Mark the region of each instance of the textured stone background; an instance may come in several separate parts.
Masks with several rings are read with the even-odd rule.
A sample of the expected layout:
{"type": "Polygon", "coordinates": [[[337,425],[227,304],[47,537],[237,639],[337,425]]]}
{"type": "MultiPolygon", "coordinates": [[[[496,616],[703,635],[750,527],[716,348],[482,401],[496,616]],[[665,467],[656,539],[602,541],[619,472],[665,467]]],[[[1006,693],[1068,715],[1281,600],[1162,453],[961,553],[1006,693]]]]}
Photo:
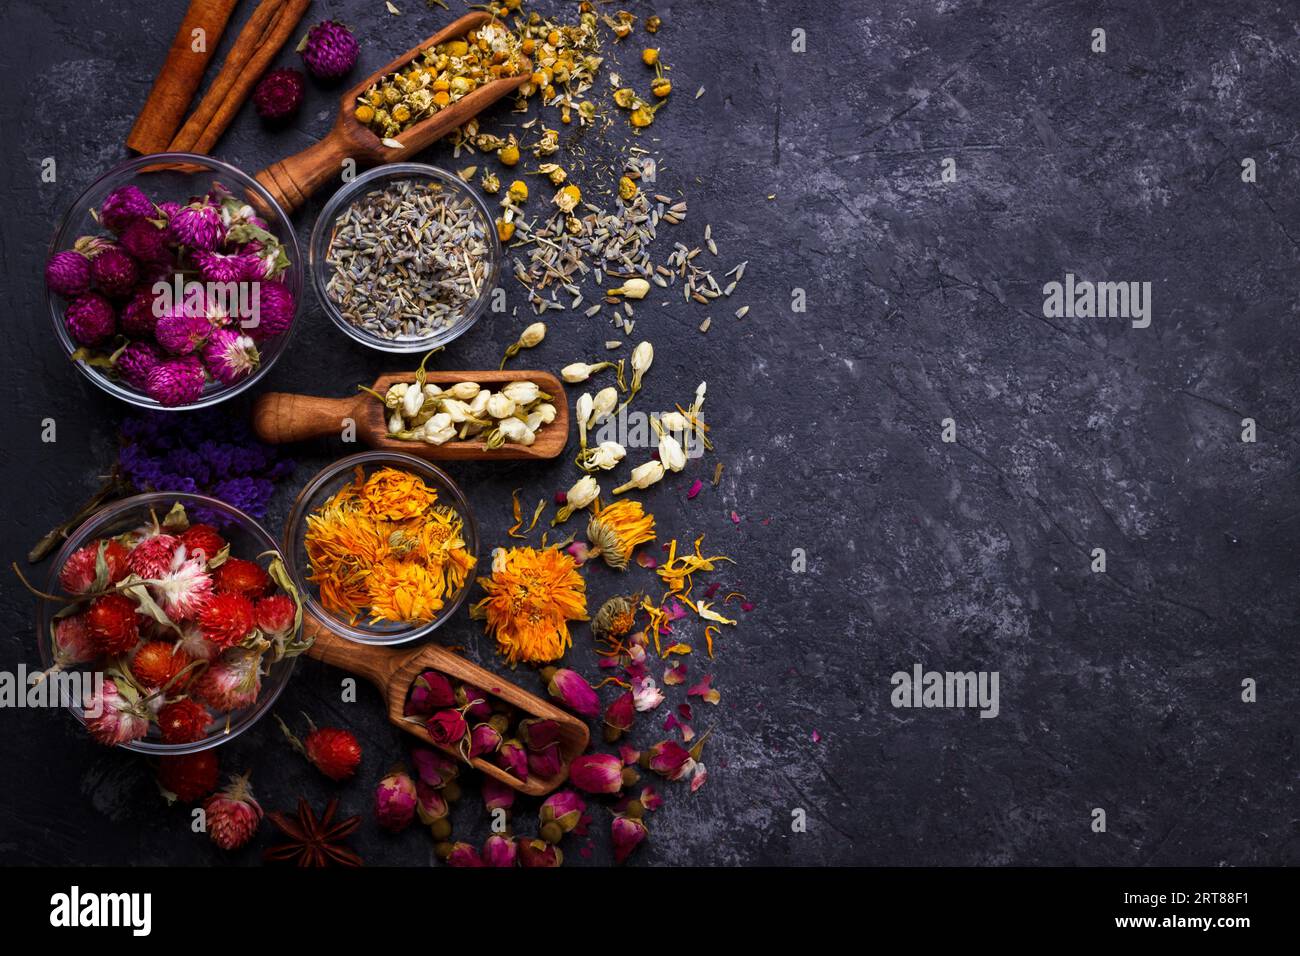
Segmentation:
{"type": "MultiPolygon", "coordinates": [[[[1280,864],[1300,861],[1296,822],[1296,417],[1297,86],[1300,20],[1289,3],[811,2],[663,3],[660,38],[678,90],[650,132],[666,190],[689,195],[690,218],[677,235],[694,245],[711,221],[725,268],[748,258],[748,274],[729,309],[644,306],[637,327],[658,349],[643,408],[683,401],[704,377],[724,481],[687,503],[684,490],[711,462],[647,494],[664,536],[697,536],[740,562],[721,577],[756,603],[710,665],[724,700],[695,723],[713,727],[709,782],[697,796],[670,785],[638,861],[665,864],[1280,864]],[[892,709],[888,676],[918,661],[928,668],[999,670],[1002,715],[892,709]],[[1154,323],[1144,331],[1117,320],[1041,318],[1041,286],[1066,274],[1154,284],[1154,323]],[[1107,808],[1109,833],[1089,832],[1091,808],[1107,808]],[[1108,573],[1089,573],[1091,548],[1107,549],[1108,573]],[[955,418],[960,442],[940,443],[940,419],[955,418]],[[1259,703],[1239,701],[1242,678],[1259,681],[1259,703]],[[1088,52],[1094,26],[1107,29],[1108,53],[1088,52]],[[1238,440],[1245,416],[1259,421],[1257,444],[1238,440]],[[807,549],[808,573],[790,573],[792,549],[807,549]],[[808,833],[790,833],[792,809],[808,811],[808,833]],[[1258,162],[1258,183],[1240,181],[1241,158],[1258,162]],[[940,183],[943,158],[957,159],[958,182],[940,183]],[[790,312],[793,287],[807,290],[807,314],[790,312]],[[790,52],[792,29],[807,31],[808,53],[790,52]]],[[[112,458],[119,408],[69,368],[51,337],[39,269],[58,217],[81,189],[124,156],[122,141],[181,15],[182,3],[13,0],[0,56],[5,214],[0,221],[7,310],[3,539],[12,560],[89,493],[112,458]],[[58,419],[58,444],[39,443],[40,419],[58,419]],[[40,184],[39,162],[56,157],[59,183],[40,184]]],[[[6,862],[205,863],[224,859],[156,796],[147,760],[96,748],[62,712],[4,713],[0,854],[6,862]]],[[[356,705],[338,704],[338,672],[305,660],[277,709],[355,728],[367,752],[361,778],[338,789],[346,812],[368,812],[372,783],[404,749],[368,687],[356,705]]],[[[266,385],[338,396],[398,364],[350,343],[308,302],[289,354],[266,385]]],[[[318,0],[308,17],[349,21],[364,42],[359,76],[438,28],[450,15],[411,0],[392,18],[379,0],[318,0]]],[[[285,746],[269,721],[221,751],[225,770],[249,769],[267,809],[335,791],[285,746]]],[[[503,542],[512,487],[534,502],[572,480],[565,464],[451,468],[476,507],[487,547],[503,542]]],[[[216,153],[250,172],[303,147],[328,129],[337,93],[314,87],[294,129],[267,132],[248,107],[216,153]]],[[[550,369],[598,354],[610,331],[602,321],[551,317],[551,337],[529,358],[550,369]]],[[[440,367],[490,367],[526,319],[487,320],[438,359],[440,367]]],[[[5,579],[0,667],[36,662],[30,599],[5,579]]],[[[432,843],[418,828],[389,838],[368,819],[356,844],[373,863],[426,864],[432,843]]],[[[325,442],[307,449],[268,526],[277,533],[295,488],[345,448],[325,442]]],[[[607,812],[595,808],[591,841],[565,841],[572,863],[606,862],[607,812]]],[[[490,665],[494,653],[463,614],[437,635],[490,665]]],[[[481,840],[484,827],[473,788],[455,815],[457,836],[481,840]]],[[[625,583],[597,568],[588,575],[593,606],[625,583]]],[[[570,659],[595,673],[583,631],[570,659]]],[[[296,217],[304,241],[320,201],[296,217]]],[[[269,832],[234,860],[255,863],[269,832]]],[[[635,739],[658,740],[663,711],[635,739]]],[[[531,832],[532,804],[519,805],[520,831],[531,832]]]]}

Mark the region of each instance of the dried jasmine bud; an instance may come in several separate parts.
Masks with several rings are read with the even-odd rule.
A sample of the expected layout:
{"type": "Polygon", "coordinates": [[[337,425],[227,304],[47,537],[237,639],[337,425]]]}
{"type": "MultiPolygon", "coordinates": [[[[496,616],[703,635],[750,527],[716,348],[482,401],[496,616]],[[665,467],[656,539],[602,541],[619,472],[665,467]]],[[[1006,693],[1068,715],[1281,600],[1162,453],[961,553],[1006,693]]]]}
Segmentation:
{"type": "Polygon", "coordinates": [[[661,461],[652,460],[632,470],[629,481],[614,490],[613,494],[619,494],[632,489],[644,489],[658,482],[664,477],[665,467],[661,461]]]}

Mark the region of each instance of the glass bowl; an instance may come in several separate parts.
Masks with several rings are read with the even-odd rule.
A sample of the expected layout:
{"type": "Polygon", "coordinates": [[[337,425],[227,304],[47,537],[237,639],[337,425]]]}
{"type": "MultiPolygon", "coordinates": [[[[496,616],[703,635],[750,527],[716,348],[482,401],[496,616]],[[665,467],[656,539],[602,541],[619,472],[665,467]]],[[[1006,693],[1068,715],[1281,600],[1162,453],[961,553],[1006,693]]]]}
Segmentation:
{"type": "Polygon", "coordinates": [[[338,635],[359,643],[375,645],[394,645],[418,640],[431,634],[464,604],[474,579],[474,569],[469,572],[463,585],[455,595],[447,596],[435,619],[420,623],[349,621],[326,609],[321,602],[318,586],[307,578],[311,570],[305,542],[309,515],[315,512],[344,485],[354,480],[354,471],[359,467],[366,476],[381,468],[392,467],[417,475],[437,493],[440,503],[450,505],[462,518],[462,536],[469,554],[478,562],[479,539],[476,521],[467,499],[449,476],[426,460],[402,453],[373,451],[348,456],[323,469],[307,483],[295,501],[285,529],[284,550],[288,569],[303,600],[305,613],[319,619],[338,635]]]}
{"type": "MultiPolygon", "coordinates": [[[[288,216],[262,186],[237,168],[206,156],[184,153],[162,153],[138,157],[120,164],[99,178],[77,198],[65,215],[49,248],[49,255],[70,249],[81,236],[112,236],[91,214],[114,189],[135,184],[154,202],[181,202],[208,193],[214,183],[221,183],[234,197],[246,200],[283,246],[290,263],[279,279],[293,295],[296,317],[301,307],[304,271],[297,239],[288,216]]],[[[293,329],[292,325],[277,337],[257,343],[260,359],[257,369],[229,386],[209,379],[199,399],[186,404],[166,405],[84,361],[74,360],[83,374],[107,393],[138,407],[171,410],[182,410],[211,406],[245,391],[267,374],[284,351],[293,329]]],[[[47,301],[56,336],[70,359],[79,347],[69,334],[64,317],[69,302],[46,288],[47,301]]],[[[178,273],[168,270],[161,278],[172,285],[176,275],[183,275],[186,282],[199,280],[194,272],[178,273]]],[[[252,292],[238,287],[232,292],[247,297],[252,292]]],[[[124,304],[120,301],[114,304],[119,314],[124,304]]]]}
{"type": "Polygon", "coordinates": [[[492,212],[478,192],[455,175],[434,166],[414,163],[396,163],[377,167],[359,176],[339,189],[324,206],[315,224],[309,243],[309,267],[316,296],[323,308],[337,326],[347,335],[366,346],[389,353],[402,354],[421,352],[448,344],[468,331],[484,313],[499,279],[503,254],[496,234],[492,212]],[[345,214],[350,206],[368,192],[402,180],[426,181],[434,189],[445,190],[470,199],[480,218],[487,247],[488,269],[477,298],[458,320],[428,336],[387,338],[360,328],[346,319],[326,289],[333,270],[326,260],[339,218],[345,214]]]}
{"type": "MultiPolygon", "coordinates": [[[[255,520],[243,512],[217,499],[201,495],[175,492],[153,492],[124,499],[106,507],[87,520],[67,540],[54,559],[45,588],[46,594],[62,594],[58,574],[73,553],[92,541],[137,529],[165,516],[177,502],[184,505],[194,523],[194,514],[205,511],[219,513],[224,519],[219,533],[230,543],[232,555],[251,560],[264,553],[283,557],[275,541],[255,520]]],[[[265,666],[260,693],[253,705],[224,714],[218,713],[204,738],[195,742],[172,744],[161,741],[157,724],[151,722],[146,738],[121,744],[124,749],[151,754],[178,755],[209,749],[234,739],[269,712],[290,678],[296,658],[289,657],[265,666]]],[[[37,636],[43,668],[54,666],[51,626],[56,608],[52,601],[40,600],[37,616],[37,636]]],[[[80,704],[69,704],[69,709],[84,726],[87,720],[80,704]]],[[[90,672],[85,664],[72,668],[90,672]]]]}

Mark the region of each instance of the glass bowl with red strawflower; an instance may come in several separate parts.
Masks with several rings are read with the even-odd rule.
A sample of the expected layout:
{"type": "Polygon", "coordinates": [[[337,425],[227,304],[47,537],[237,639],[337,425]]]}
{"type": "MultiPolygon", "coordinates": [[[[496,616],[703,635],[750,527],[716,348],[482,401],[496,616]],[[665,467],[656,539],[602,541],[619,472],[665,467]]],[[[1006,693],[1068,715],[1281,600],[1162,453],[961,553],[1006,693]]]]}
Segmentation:
{"type": "Polygon", "coordinates": [[[243,392],[264,376],[286,349],[303,291],[304,269],[291,220],[262,186],[239,169],[209,157],[185,153],[163,153],[138,157],[114,167],[89,186],[68,209],[49,247],[44,274],[49,311],[58,343],[80,371],[105,392],[139,407],[180,410],[209,406],[243,392]]]}
{"type": "Polygon", "coordinates": [[[45,702],[67,706],[97,742],[157,754],[184,754],[207,749],[236,738],[268,712],[290,678],[296,657],[311,645],[302,635],[302,604],[276,543],[254,519],[220,500],[197,494],[158,492],[129,497],[103,509],[78,528],[55,557],[47,583],[38,593],[37,636],[44,671],[36,688],[45,702]]]}

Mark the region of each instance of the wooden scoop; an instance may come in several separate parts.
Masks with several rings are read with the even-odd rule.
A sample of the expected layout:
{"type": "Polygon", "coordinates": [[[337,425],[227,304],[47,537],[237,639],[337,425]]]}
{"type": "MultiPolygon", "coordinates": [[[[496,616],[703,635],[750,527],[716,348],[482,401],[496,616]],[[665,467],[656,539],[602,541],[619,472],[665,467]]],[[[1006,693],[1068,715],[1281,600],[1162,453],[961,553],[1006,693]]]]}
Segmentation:
{"type": "MultiPolygon", "coordinates": [[[[508,442],[497,449],[488,449],[483,440],[451,440],[441,445],[389,438],[386,407],[372,395],[362,392],[347,398],[335,399],[280,392],[264,393],[255,402],[252,416],[254,431],[265,443],[277,444],[340,435],[346,418],[355,421],[358,437],[371,447],[410,454],[432,460],[519,459],[551,459],[561,454],[568,440],[569,412],[563,385],[553,374],[539,371],[426,371],[426,381],[444,387],[469,380],[496,391],[511,381],[532,381],[551,396],[557,411],[555,420],[538,428],[533,446],[508,442]]],[[[371,387],[382,396],[392,384],[414,381],[415,372],[383,375],[371,387]]]]}
{"type": "Polygon", "coordinates": [[[335,126],[321,141],[257,173],[255,177],[288,213],[292,213],[326,181],[341,174],[343,161],[351,159],[374,164],[403,161],[443,136],[464,124],[493,103],[516,90],[530,79],[531,68],[525,59],[520,75],[491,81],[406,129],[397,136],[402,148],[387,146],[373,131],[355,118],[354,111],[359,97],[379,80],[392,74],[429,48],[461,36],[494,18],[486,12],[473,12],[462,17],[374,73],[342,96],[335,126]]]}
{"type": "Polygon", "coordinates": [[[562,771],[552,777],[542,778],[530,775],[526,782],[478,756],[469,761],[476,769],[523,793],[542,797],[551,792],[567,780],[570,761],[584,752],[589,740],[589,729],[582,721],[486,670],[437,645],[429,644],[411,650],[366,645],[349,641],[333,632],[326,623],[309,613],[304,618],[304,632],[316,640],[306,655],[365,678],[377,687],[386,698],[390,722],[421,740],[424,744],[438,748],[458,759],[463,759],[455,749],[433,744],[423,724],[407,720],[404,715],[406,701],[412,684],[424,670],[436,670],[455,681],[466,682],[506,702],[527,715],[555,720],[560,726],[559,748],[563,761],[562,771]]]}

